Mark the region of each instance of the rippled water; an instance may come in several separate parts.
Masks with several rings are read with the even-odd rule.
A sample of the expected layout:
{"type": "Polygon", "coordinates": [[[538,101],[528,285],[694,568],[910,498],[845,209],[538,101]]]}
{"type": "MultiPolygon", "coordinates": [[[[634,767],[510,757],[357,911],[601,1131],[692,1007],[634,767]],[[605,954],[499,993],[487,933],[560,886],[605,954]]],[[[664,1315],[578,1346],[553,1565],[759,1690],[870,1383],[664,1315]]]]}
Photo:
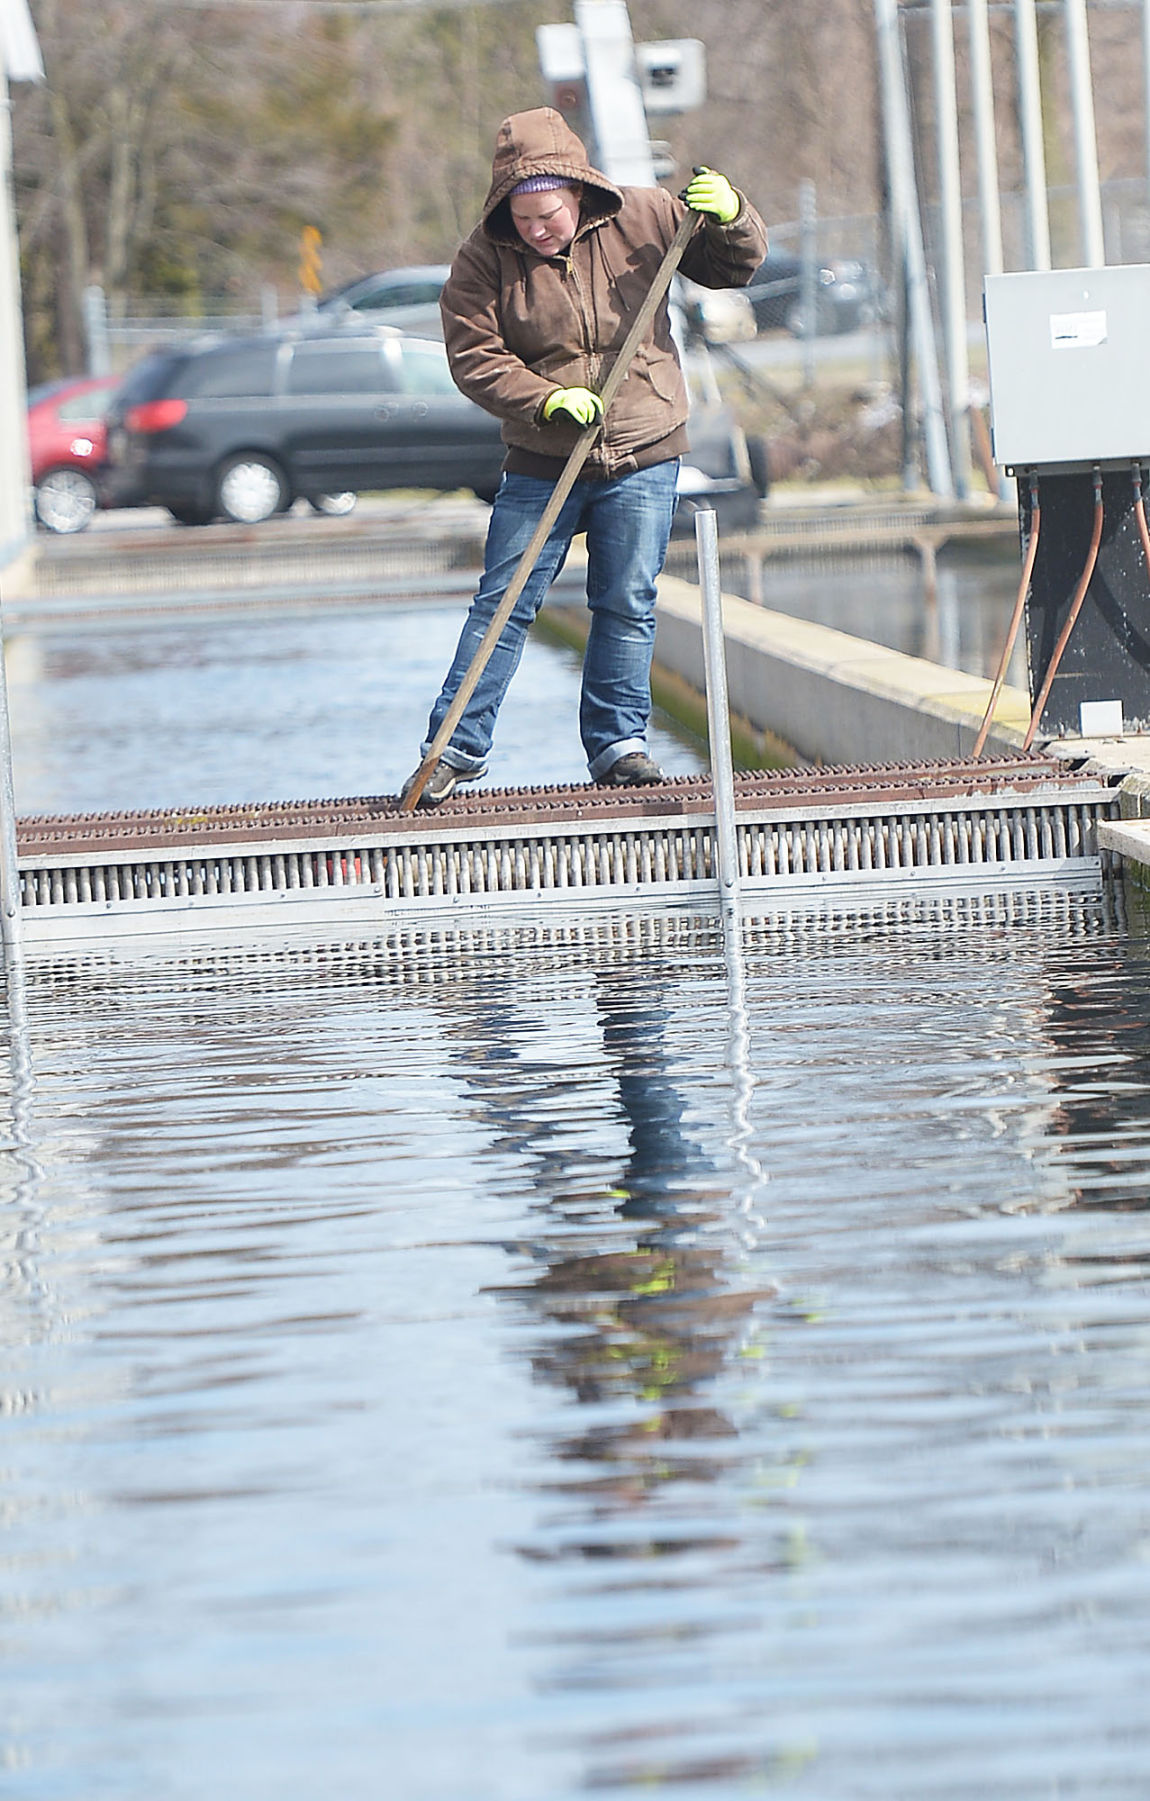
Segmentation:
{"type": "Polygon", "coordinates": [[[1102,902],[1005,899],[747,924],[747,1039],[732,1032],[726,969],[712,924],[685,917],[390,938],[279,954],[64,960],[34,969],[28,999],[33,1079],[18,1081],[3,1168],[6,1234],[2,1713],[11,1793],[40,1798],[362,1797],[478,1801],[658,1791],[699,1798],[779,1790],[812,1797],[1144,1796],[1150,1733],[1143,1702],[1150,1632],[1150,1231],[1150,961],[1102,902]]]}
{"type": "MultiPolygon", "coordinates": [[[[779,1792],[815,1801],[1039,1801],[1146,1796],[1150,1657],[1150,952],[1116,897],[1003,896],[744,922],[745,1010],[714,921],[682,913],[419,932],[277,950],[124,949],[33,961],[0,1067],[0,1368],[0,1791],[26,1801],[555,1801],[661,1792],[694,1801],[779,1792]]],[[[425,694],[398,649],[440,663],[423,613],[370,626],[303,623],[43,640],[12,690],[21,803],[29,808],[364,789],[425,694]]],[[[548,728],[570,730],[574,668],[546,651],[506,740],[509,781],[548,728]]]]}
{"type": "MultiPolygon", "coordinates": [[[[19,811],[37,813],[395,792],[416,763],[429,709],[455,645],[465,606],[425,604],[224,619],[191,615],[186,623],[132,622],[119,629],[78,617],[65,627],[22,632],[10,643],[8,658],[19,811]]],[[[833,559],[825,567],[788,559],[767,566],[762,597],[767,606],[973,673],[994,674],[1018,582],[1018,559],[965,553],[940,557],[936,599],[925,603],[921,571],[915,558],[833,559]]],[[[577,736],[578,658],[572,653],[532,639],[501,714],[489,780],[506,785],[584,781],[587,774],[577,736]]],[[[656,715],[651,748],[670,774],[690,773],[702,766],[701,747],[683,741],[656,715]]],[[[1018,643],[1008,679],[1025,687],[1025,645],[1018,643]]],[[[727,592],[739,593],[742,565],[735,557],[723,574],[727,592]]],[[[693,546],[675,550],[689,575],[693,546]]]]}
{"type": "MultiPolygon", "coordinates": [[[[227,619],[191,616],[186,622],[110,627],[104,622],[22,633],[8,654],[17,807],[23,814],[395,793],[416,765],[429,710],[451,657],[466,606],[428,604],[227,619]]],[[[579,661],[574,653],[531,639],[500,716],[489,780],[494,786],[587,781],[577,728],[579,661]]],[[[669,774],[691,773],[702,766],[700,746],[686,743],[655,718],[651,747],[669,774]]]]}

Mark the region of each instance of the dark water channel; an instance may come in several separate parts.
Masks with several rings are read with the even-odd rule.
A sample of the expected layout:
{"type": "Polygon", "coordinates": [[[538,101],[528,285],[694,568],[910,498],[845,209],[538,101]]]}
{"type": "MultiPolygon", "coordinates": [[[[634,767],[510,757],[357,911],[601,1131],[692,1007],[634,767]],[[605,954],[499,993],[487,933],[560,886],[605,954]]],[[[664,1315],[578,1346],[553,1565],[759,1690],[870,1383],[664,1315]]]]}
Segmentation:
{"type": "MultiPolygon", "coordinates": [[[[745,921],[746,1033],[736,1031],[716,922],[682,913],[386,933],[370,942],[54,954],[29,968],[26,1034],[3,1074],[0,1180],[5,1257],[0,1398],[0,1791],[26,1801],[547,1801],[660,1793],[695,1801],[778,1792],[814,1801],[1143,1798],[1150,1766],[1150,948],[1117,897],[1005,895],[745,921]]],[[[439,646],[426,613],[46,638],[26,647],[12,702],[22,809],[381,789],[403,772],[439,646]]],[[[507,729],[501,779],[523,781],[546,736],[574,738],[571,664],[540,646],[507,729]]]]}
{"type": "MultiPolygon", "coordinates": [[[[765,560],[761,579],[761,604],[780,612],[818,623],[952,669],[990,677],[996,673],[1020,579],[1021,556],[995,542],[985,545],[952,545],[941,550],[930,574],[917,554],[882,550],[867,556],[829,552],[765,560]]],[[[744,558],[732,556],[723,561],[723,592],[751,598],[744,558]]],[[[1007,681],[1024,689],[1027,685],[1025,633],[1020,631],[1008,668],[1007,681]]],[[[676,547],[677,573],[694,580],[689,556],[676,547]]]]}

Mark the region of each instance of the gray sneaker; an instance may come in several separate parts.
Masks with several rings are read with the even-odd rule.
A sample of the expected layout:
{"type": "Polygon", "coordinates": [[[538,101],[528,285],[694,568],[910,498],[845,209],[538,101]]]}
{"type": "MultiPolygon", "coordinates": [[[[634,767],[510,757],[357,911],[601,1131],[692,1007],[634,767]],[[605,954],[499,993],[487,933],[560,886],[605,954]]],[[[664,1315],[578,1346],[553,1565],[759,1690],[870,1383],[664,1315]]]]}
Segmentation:
{"type": "MultiPolygon", "coordinates": [[[[435,766],[423,787],[417,806],[421,808],[433,808],[442,804],[461,784],[470,783],[482,778],[487,772],[486,764],[475,770],[465,771],[457,769],[441,759],[435,766]]],[[[400,796],[401,801],[405,800],[416,779],[417,771],[404,783],[400,796]]]]}
{"type": "Polygon", "coordinates": [[[664,782],[667,778],[662,770],[645,751],[636,751],[623,755],[603,774],[596,779],[600,785],[619,786],[631,786],[654,785],[664,782]]]}

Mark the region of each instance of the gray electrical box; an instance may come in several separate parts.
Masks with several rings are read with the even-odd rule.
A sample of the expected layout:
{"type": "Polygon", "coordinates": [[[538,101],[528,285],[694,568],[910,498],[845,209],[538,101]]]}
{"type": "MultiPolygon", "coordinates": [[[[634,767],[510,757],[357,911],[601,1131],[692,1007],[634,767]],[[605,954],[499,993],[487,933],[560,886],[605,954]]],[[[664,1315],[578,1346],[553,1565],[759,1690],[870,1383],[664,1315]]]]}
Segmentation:
{"type": "Polygon", "coordinates": [[[1020,272],[986,277],[984,291],[994,461],[1011,470],[1058,467],[1083,469],[1096,464],[1125,464],[1150,456],[1150,265],[1126,265],[1096,269],[1020,272]]]}

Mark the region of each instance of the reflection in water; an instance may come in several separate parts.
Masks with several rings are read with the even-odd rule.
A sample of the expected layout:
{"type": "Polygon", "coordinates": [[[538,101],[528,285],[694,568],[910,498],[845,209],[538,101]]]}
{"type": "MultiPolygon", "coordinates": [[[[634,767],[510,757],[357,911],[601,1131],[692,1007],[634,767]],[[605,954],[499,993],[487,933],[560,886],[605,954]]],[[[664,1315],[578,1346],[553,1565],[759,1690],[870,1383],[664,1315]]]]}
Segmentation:
{"type": "MultiPolygon", "coordinates": [[[[552,1439],[551,1453],[563,1463],[585,1467],[554,1486],[587,1497],[592,1520],[606,1520],[619,1506],[629,1510],[668,1482],[712,1480],[723,1472],[723,1462],[700,1452],[695,1441],[721,1441],[737,1435],[731,1418],[708,1398],[708,1388],[728,1357],[742,1327],[765,1292],[738,1286],[731,1264],[731,1186],[684,1125],[684,1098],[669,1077],[664,1037],[670,1013],[661,996],[670,974],[653,962],[629,971],[596,971],[596,999],[604,1067],[615,1082],[629,1153],[605,1199],[620,1230],[611,1230],[610,1216],[595,1221],[597,1237],[610,1230],[609,1248],[579,1248],[589,1222],[583,1221],[574,1246],[564,1218],[544,1219],[527,1282],[501,1292],[564,1331],[547,1330],[531,1361],[537,1377],[566,1389],[591,1414],[552,1439]]],[[[695,1539],[637,1540],[630,1528],[624,1540],[604,1534],[576,1543],[567,1539],[555,1555],[643,1557],[696,1548],[695,1539]]],[[[553,1195],[544,1161],[539,1178],[548,1212],[553,1195]]]]}
{"type": "MultiPolygon", "coordinates": [[[[685,1096],[671,1075],[665,1035],[675,1019],[669,991],[699,978],[690,961],[670,962],[670,946],[691,959],[713,956],[713,928],[649,917],[629,922],[635,955],[621,964],[597,964],[592,971],[594,1016],[584,1016],[577,1071],[556,1055],[563,1047],[541,1029],[520,977],[502,961],[476,984],[478,1010],[445,1017],[444,1034],[476,1120],[491,1134],[493,1147],[529,1168],[536,1195],[529,1239],[512,1247],[526,1262],[522,1281],[493,1291],[544,1323],[530,1362],[537,1376],[576,1398],[581,1417],[549,1447],[561,1463],[587,1466],[554,1485],[595,1498],[595,1517],[606,1517],[611,1503],[630,1507],[660,1485],[684,1477],[699,1481],[723,1468],[674,1445],[734,1437],[732,1420],[708,1399],[708,1388],[764,1291],[746,1287],[733,1264],[732,1168],[720,1166],[689,1126],[685,1096]],[[626,1154],[586,1192],[587,1149],[556,1124],[569,1118],[572,1081],[585,1087],[604,1134],[623,1126],[626,1154]]],[[[589,1556],[650,1555],[654,1547],[629,1538],[625,1546],[602,1536],[577,1548],[589,1556]]]]}
{"type": "Polygon", "coordinates": [[[419,931],[273,954],[126,950],[35,965],[27,998],[34,1079],[24,1164],[3,1153],[6,1241],[0,1751],[21,1801],[202,1801],[203,1794],[357,1801],[550,1801],[661,1790],[696,1801],[778,1790],[819,1801],[950,1801],[965,1795],[1142,1797],[1150,1738],[1141,1701],[1150,1654],[1147,1542],[1150,955],[1111,897],[1004,895],[746,919],[746,1033],[740,1048],[716,924],[686,915],[419,931]]]}
{"type": "Polygon", "coordinates": [[[1050,957],[1044,1036],[1053,1101],[1042,1158],[1058,1170],[1065,1198],[1061,1204],[1091,1222],[1087,1231],[1075,1235],[1076,1250],[1063,1252],[1047,1276],[1079,1288],[1103,1288],[1118,1292],[1130,1284],[1141,1290],[1150,1267],[1150,1022],[1150,971],[1117,956],[1111,962],[1094,961],[1088,969],[1067,968],[1061,956],[1050,957]]]}

